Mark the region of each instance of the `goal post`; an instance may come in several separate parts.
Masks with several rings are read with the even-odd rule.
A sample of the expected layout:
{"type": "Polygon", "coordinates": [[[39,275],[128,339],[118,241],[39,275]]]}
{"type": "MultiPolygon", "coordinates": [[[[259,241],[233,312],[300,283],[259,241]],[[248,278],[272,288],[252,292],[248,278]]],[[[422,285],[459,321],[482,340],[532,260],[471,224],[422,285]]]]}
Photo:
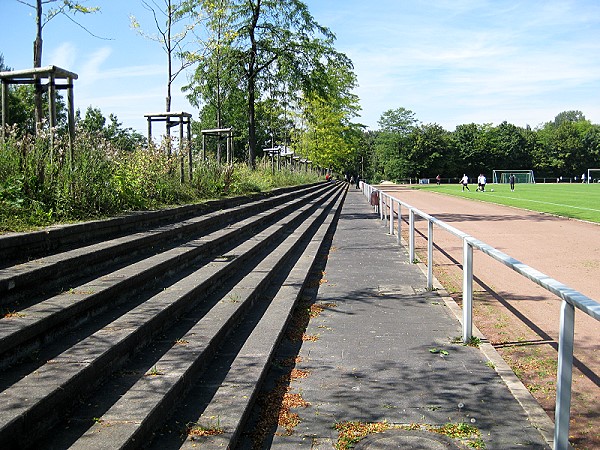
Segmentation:
{"type": "Polygon", "coordinates": [[[591,168],[587,170],[587,178],[586,182],[588,183],[599,182],[600,176],[600,168],[591,168]]]}
{"type": "Polygon", "coordinates": [[[514,170],[503,170],[493,170],[493,183],[498,184],[508,184],[510,181],[510,176],[514,175],[516,183],[535,183],[535,180],[533,170],[516,169],[514,170]]]}

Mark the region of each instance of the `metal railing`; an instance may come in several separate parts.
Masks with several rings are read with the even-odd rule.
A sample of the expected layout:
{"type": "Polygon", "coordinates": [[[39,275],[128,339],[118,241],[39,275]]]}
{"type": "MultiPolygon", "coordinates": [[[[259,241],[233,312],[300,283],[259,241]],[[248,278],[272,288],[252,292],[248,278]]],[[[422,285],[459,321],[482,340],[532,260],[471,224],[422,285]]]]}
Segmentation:
{"type": "Polygon", "coordinates": [[[400,243],[402,226],[402,207],[408,211],[408,241],[410,262],[415,263],[415,215],[427,221],[427,289],[433,290],[433,224],[463,240],[463,259],[462,263],[463,277],[462,310],[463,314],[463,340],[466,344],[472,339],[473,281],[473,249],[477,249],[539,285],[562,299],[559,336],[556,403],[554,433],[554,450],[567,450],[569,446],[568,438],[571,401],[574,340],[574,329],[575,307],[600,322],[600,303],[569,287],[483,242],[412,206],[366,183],[361,183],[361,188],[363,193],[379,213],[382,220],[389,224],[389,233],[394,236],[394,213],[397,220],[397,239],[400,243]]]}

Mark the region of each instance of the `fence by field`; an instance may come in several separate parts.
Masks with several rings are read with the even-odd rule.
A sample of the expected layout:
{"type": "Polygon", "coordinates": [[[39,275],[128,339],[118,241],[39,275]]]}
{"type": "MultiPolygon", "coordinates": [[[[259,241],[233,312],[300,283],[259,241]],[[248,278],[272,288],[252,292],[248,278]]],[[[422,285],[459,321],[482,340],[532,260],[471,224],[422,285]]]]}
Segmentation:
{"type": "Polygon", "coordinates": [[[554,437],[554,450],[565,450],[570,447],[568,442],[572,384],[575,307],[597,321],[600,321],[600,303],[525,264],[468,234],[461,231],[389,194],[378,190],[366,183],[362,183],[361,188],[363,193],[379,213],[381,219],[389,223],[389,233],[400,241],[403,221],[403,207],[408,213],[408,244],[410,261],[415,263],[415,217],[419,217],[427,221],[427,288],[433,290],[433,267],[434,225],[460,238],[463,243],[463,259],[462,263],[463,277],[462,305],[463,311],[463,341],[468,342],[472,336],[473,320],[473,250],[477,249],[562,299],[561,310],[558,355],[557,386],[554,437]]]}

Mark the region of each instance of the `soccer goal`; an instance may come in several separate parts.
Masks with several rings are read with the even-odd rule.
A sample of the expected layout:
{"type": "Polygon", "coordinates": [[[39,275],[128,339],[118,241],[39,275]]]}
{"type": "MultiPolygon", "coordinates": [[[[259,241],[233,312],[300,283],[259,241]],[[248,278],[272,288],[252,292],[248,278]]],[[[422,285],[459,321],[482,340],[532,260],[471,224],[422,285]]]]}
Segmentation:
{"type": "Polygon", "coordinates": [[[588,169],[587,172],[587,178],[586,182],[588,183],[599,182],[600,176],[600,168],[596,168],[594,169],[588,169]]]}
{"type": "Polygon", "coordinates": [[[516,183],[535,183],[535,180],[533,170],[493,170],[493,183],[506,183],[506,184],[510,182],[510,176],[514,175],[516,183]]]}

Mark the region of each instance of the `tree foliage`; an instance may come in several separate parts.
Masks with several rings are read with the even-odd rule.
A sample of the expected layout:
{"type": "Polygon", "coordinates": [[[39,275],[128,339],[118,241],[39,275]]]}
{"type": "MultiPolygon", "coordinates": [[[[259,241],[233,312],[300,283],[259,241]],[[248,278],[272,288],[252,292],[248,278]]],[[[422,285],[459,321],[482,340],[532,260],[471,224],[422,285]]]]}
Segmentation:
{"type": "Polygon", "coordinates": [[[546,123],[536,129],[518,127],[505,121],[498,125],[473,123],[458,125],[453,132],[447,131],[437,124],[418,125],[413,113],[403,108],[383,112],[379,122],[380,128],[375,134],[373,158],[369,161],[381,178],[396,180],[415,178],[433,178],[439,173],[443,177],[458,178],[465,172],[473,178],[479,173],[490,174],[495,169],[533,169],[539,177],[578,177],[590,167],[600,167],[600,125],[591,124],[580,111],[568,111],[558,114],[554,120],[546,123]]]}
{"type": "Polygon", "coordinates": [[[356,172],[356,158],[362,133],[361,126],[352,122],[360,110],[358,98],[352,91],[356,85],[356,77],[352,70],[351,62],[343,57],[335,61],[330,61],[324,71],[320,88],[307,92],[301,103],[301,118],[304,125],[297,128],[296,147],[299,153],[308,158],[320,166],[334,169],[340,172],[356,172]]]}
{"type": "Polygon", "coordinates": [[[249,164],[253,167],[261,144],[259,106],[269,95],[275,85],[285,86],[287,95],[292,98],[316,95],[326,98],[329,94],[328,89],[327,68],[330,63],[348,59],[333,48],[334,36],[329,29],[318,24],[302,1],[296,0],[190,0],[188,4],[190,13],[205,18],[202,38],[198,41],[202,48],[189,54],[197,65],[196,74],[189,87],[190,95],[195,96],[197,103],[212,103],[219,118],[228,93],[236,89],[243,89],[246,96],[247,135],[249,164]]]}
{"type": "Polygon", "coordinates": [[[126,151],[133,151],[143,146],[146,142],[146,138],[131,128],[123,128],[116,115],[110,114],[108,120],[104,117],[100,109],[89,106],[83,118],[81,118],[78,110],[76,123],[78,128],[82,131],[86,132],[91,136],[101,136],[112,144],[116,148],[126,151]]]}
{"type": "Polygon", "coordinates": [[[378,122],[380,129],[375,141],[375,155],[376,159],[375,163],[379,172],[383,178],[392,179],[397,179],[409,177],[412,173],[410,161],[411,142],[410,135],[417,126],[418,122],[413,111],[403,108],[397,108],[388,110],[382,113],[380,120],[378,122]]]}

